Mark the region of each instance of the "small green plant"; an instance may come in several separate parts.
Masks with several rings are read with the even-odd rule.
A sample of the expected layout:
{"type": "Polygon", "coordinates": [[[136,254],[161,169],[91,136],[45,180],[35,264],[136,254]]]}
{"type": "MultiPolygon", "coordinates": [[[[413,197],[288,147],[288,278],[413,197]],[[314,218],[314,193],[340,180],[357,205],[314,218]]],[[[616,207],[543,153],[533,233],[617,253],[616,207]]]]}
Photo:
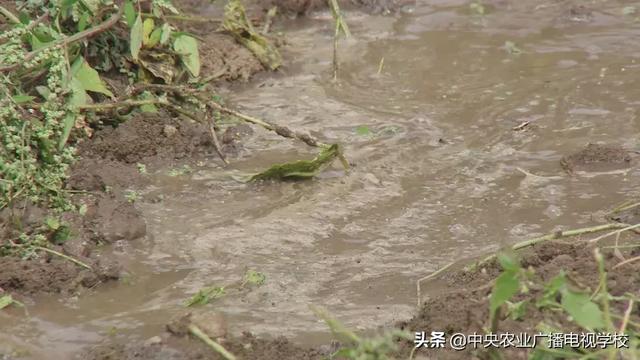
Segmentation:
{"type": "Polygon", "coordinates": [[[9,306],[14,305],[21,307],[25,306],[20,302],[16,300],[9,294],[4,294],[3,296],[0,292],[0,310],[1,310],[9,306]]]}
{"type": "Polygon", "coordinates": [[[247,285],[254,286],[260,286],[264,284],[266,280],[266,275],[260,272],[253,270],[247,270],[242,279],[242,280],[223,286],[211,286],[203,288],[185,302],[185,306],[205,305],[226,295],[231,291],[238,293],[246,289],[247,285]]]}
{"type": "Polygon", "coordinates": [[[182,167],[176,168],[171,169],[168,174],[169,176],[174,177],[183,176],[189,174],[193,172],[193,169],[188,165],[183,165],[182,167]]]}
{"type": "Polygon", "coordinates": [[[124,196],[130,203],[134,203],[139,200],[139,199],[141,195],[138,191],[132,190],[126,190],[124,194],[124,196]]]}
{"type": "Polygon", "coordinates": [[[146,165],[141,163],[137,163],[136,166],[138,170],[139,173],[144,175],[148,173],[146,165]]]}
{"type": "MultiPolygon", "coordinates": [[[[489,301],[491,332],[496,334],[502,309],[507,309],[507,315],[514,320],[522,320],[527,316],[526,309],[529,304],[544,312],[552,314],[548,319],[559,319],[558,314],[563,314],[566,320],[572,322],[589,333],[621,334],[630,336],[630,348],[638,350],[638,326],[629,321],[629,314],[637,298],[631,294],[615,298],[608,292],[604,259],[597,248],[594,253],[599,275],[599,283],[595,293],[583,290],[563,271],[543,285],[532,281],[532,274],[521,268],[513,256],[497,255],[503,271],[495,281],[489,301]],[[625,315],[615,314],[610,304],[611,301],[621,301],[627,304],[627,311],[625,315]],[[529,294],[528,298],[514,303],[509,300],[518,294],[529,294]],[[622,319],[622,326],[615,327],[612,318],[622,319]],[[538,289],[533,297],[529,291],[530,286],[538,289]]],[[[533,360],[578,358],[585,359],[614,358],[626,350],[612,346],[605,348],[549,348],[549,341],[541,341],[529,358],[533,360]]],[[[543,322],[538,325],[539,332],[548,333],[571,333],[558,321],[551,325],[543,322]]],[[[490,349],[489,357],[498,359],[502,357],[496,349],[490,349]]]]}
{"type": "Polygon", "coordinates": [[[337,339],[344,342],[344,345],[335,353],[331,355],[331,358],[335,358],[355,360],[384,360],[389,359],[389,354],[397,349],[397,344],[399,339],[412,340],[411,334],[395,329],[375,337],[365,338],[359,336],[347,328],[340,322],[331,316],[325,309],[313,306],[309,306],[316,316],[324,321],[337,339]]]}
{"type": "Polygon", "coordinates": [[[205,305],[224,296],[226,292],[224,287],[205,287],[199,291],[188,300],[185,302],[185,306],[190,307],[196,305],[205,305]]]}
{"type": "Polygon", "coordinates": [[[258,272],[253,270],[249,270],[245,273],[244,278],[241,287],[243,287],[248,284],[249,285],[251,285],[260,286],[264,284],[266,280],[266,275],[260,272],[258,272]]]}

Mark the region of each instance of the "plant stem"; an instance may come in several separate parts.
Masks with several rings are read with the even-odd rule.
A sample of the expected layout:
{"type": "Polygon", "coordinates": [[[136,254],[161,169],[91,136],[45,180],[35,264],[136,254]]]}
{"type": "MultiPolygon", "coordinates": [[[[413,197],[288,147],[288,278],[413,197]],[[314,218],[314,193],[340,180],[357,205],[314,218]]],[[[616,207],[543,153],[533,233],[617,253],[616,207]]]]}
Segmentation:
{"type": "Polygon", "coordinates": [[[195,325],[191,324],[188,328],[191,334],[203,341],[203,342],[214,350],[227,360],[236,360],[235,356],[227,351],[224,347],[216,342],[204,333],[200,328],[195,325]]]}
{"type": "MultiPolygon", "coordinates": [[[[607,329],[611,334],[615,331],[613,323],[611,317],[609,299],[609,294],[607,288],[607,276],[604,259],[598,248],[594,248],[594,256],[596,260],[598,265],[599,279],[599,283],[600,293],[602,296],[603,313],[607,328],[607,329]]],[[[611,347],[609,354],[608,359],[611,360],[615,359],[616,351],[616,347],[611,347]]]]}
{"type": "MultiPolygon", "coordinates": [[[[621,223],[609,223],[606,224],[590,227],[576,229],[556,232],[542,236],[516,243],[512,247],[513,250],[518,250],[546,241],[575,236],[593,233],[613,229],[623,229],[628,228],[629,225],[621,223]]],[[[492,254],[481,261],[477,264],[483,264],[495,258],[497,254],[492,254]]]]}
{"type": "Polygon", "coordinates": [[[103,111],[116,108],[128,107],[148,105],[166,105],[166,103],[162,101],[155,99],[148,100],[129,100],[118,102],[105,103],[97,104],[89,104],[77,106],[77,109],[82,110],[99,111],[103,111]]]}
{"type": "Polygon", "coordinates": [[[10,11],[4,7],[0,5],[0,13],[13,23],[16,24],[20,24],[20,21],[18,17],[17,17],[10,11]]]}

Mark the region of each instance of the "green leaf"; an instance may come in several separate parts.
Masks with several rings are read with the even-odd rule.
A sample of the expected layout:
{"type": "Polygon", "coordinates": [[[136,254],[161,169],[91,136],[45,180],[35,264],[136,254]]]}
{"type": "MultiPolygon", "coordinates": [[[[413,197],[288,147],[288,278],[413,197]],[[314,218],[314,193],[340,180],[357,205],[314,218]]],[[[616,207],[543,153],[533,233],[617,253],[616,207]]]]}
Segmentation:
{"type": "Polygon", "coordinates": [[[362,136],[366,136],[371,135],[371,131],[369,127],[365,125],[360,125],[362,126],[358,126],[355,131],[357,135],[362,136]]]}
{"type": "Polygon", "coordinates": [[[146,45],[148,48],[152,48],[159,43],[162,35],[163,30],[161,28],[157,28],[153,30],[153,31],[150,35],[148,41],[146,45]]]}
{"type": "Polygon", "coordinates": [[[134,23],[131,30],[130,39],[130,49],[131,55],[134,60],[138,60],[140,50],[142,46],[143,34],[144,36],[143,29],[142,17],[138,14],[134,23]]]}
{"type": "Polygon", "coordinates": [[[77,107],[83,105],[89,104],[90,99],[83,86],[79,79],[72,77],[70,85],[71,93],[71,97],[69,101],[70,105],[77,107]]]}
{"type": "Polygon", "coordinates": [[[48,87],[39,85],[35,87],[38,93],[44,100],[48,100],[51,93],[50,89],[48,87]]]}
{"type": "Polygon", "coordinates": [[[537,301],[536,305],[538,308],[549,307],[547,306],[557,305],[556,298],[560,291],[566,287],[566,279],[565,274],[562,270],[559,275],[550,280],[545,286],[543,290],[543,294],[541,298],[537,301]]]}
{"type": "Polygon", "coordinates": [[[91,15],[87,12],[83,12],[79,20],[78,19],[78,23],[77,27],[79,32],[83,31],[86,29],[90,16],[91,15]]]}
{"type": "Polygon", "coordinates": [[[509,254],[502,252],[497,255],[498,262],[499,262],[502,268],[506,271],[515,272],[519,270],[520,270],[520,266],[515,255],[516,254],[509,254]]]}
{"type": "Polygon", "coordinates": [[[597,305],[591,301],[590,297],[588,294],[576,292],[567,289],[562,292],[562,300],[561,304],[563,308],[573,319],[578,325],[590,330],[602,328],[604,327],[603,313],[597,305]]]}
{"type": "Polygon", "coordinates": [[[248,270],[245,275],[244,277],[243,286],[244,284],[257,285],[262,285],[266,282],[266,277],[263,273],[252,270],[248,270]]]}
{"type": "Polygon", "coordinates": [[[90,66],[82,57],[82,63],[80,67],[74,75],[74,77],[79,81],[82,86],[84,90],[89,91],[101,93],[108,96],[112,98],[114,97],[113,93],[107,89],[104,83],[100,77],[97,71],[90,66]]]}
{"type": "Polygon", "coordinates": [[[127,0],[124,5],[124,15],[127,23],[130,28],[133,26],[136,20],[136,12],[134,6],[133,1],[129,0],[127,0]]]}
{"type": "Polygon", "coordinates": [[[59,245],[61,245],[65,243],[71,236],[71,230],[69,226],[65,225],[60,225],[60,226],[53,234],[51,240],[54,244],[59,245]]]}
{"type": "Polygon", "coordinates": [[[200,70],[200,62],[198,49],[198,45],[196,39],[190,36],[186,35],[181,35],[175,39],[173,46],[175,51],[180,54],[180,57],[183,63],[192,76],[195,77],[199,76],[200,70]]]}
{"type": "Polygon", "coordinates": [[[155,26],[155,22],[152,18],[148,18],[144,20],[143,25],[143,45],[147,46],[149,42],[149,38],[155,26]]]}
{"type": "Polygon", "coordinates": [[[59,227],[60,229],[60,220],[54,217],[50,217],[46,219],[45,218],[45,223],[50,230],[57,230],[59,227]]]}
{"type": "Polygon", "coordinates": [[[166,45],[170,39],[171,33],[172,33],[172,29],[170,25],[167,23],[165,23],[162,27],[162,32],[160,40],[160,42],[162,45],[166,45]]]}
{"type": "Polygon", "coordinates": [[[516,272],[509,271],[505,271],[497,278],[491,295],[490,302],[490,311],[492,317],[498,308],[513,296],[517,293],[520,287],[516,272]]]}
{"type": "Polygon", "coordinates": [[[12,97],[13,101],[17,104],[21,104],[30,102],[34,100],[35,98],[34,96],[24,95],[16,95],[12,97]]]}
{"type": "Polygon", "coordinates": [[[75,124],[76,119],[76,115],[72,112],[68,112],[63,119],[63,129],[58,145],[58,149],[61,150],[63,149],[67,142],[71,132],[75,124]]]}

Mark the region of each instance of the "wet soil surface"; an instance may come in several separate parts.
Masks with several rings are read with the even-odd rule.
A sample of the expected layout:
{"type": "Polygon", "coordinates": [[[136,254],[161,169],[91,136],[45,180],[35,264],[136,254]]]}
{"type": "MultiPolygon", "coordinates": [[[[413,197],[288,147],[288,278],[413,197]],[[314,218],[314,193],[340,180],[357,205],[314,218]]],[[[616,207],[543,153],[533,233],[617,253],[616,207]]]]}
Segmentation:
{"type": "MultiPolygon", "coordinates": [[[[21,358],[134,359],[195,359],[215,356],[199,340],[165,330],[172,317],[185,315],[184,301],[203,287],[235,282],[250,268],[267,274],[267,283],[241,295],[224,297],[202,308],[224,312],[229,328],[223,345],[243,359],[317,359],[328,353],[331,336],[307,305],[320,303],[350,328],[361,331],[397,324],[411,331],[480,331],[486,324],[488,286],[499,270],[494,264],[476,272],[455,272],[426,286],[427,301],[415,315],[416,280],[452,261],[473,258],[512,243],[555,230],[592,225],[602,211],[640,195],[633,150],[637,148],[637,83],[628,75],[638,69],[640,24],[622,11],[626,2],[486,1],[481,12],[466,1],[425,2],[384,16],[353,10],[346,15],[355,39],[339,43],[340,79],[332,82],[331,63],[333,24],[326,7],[315,13],[312,2],[291,2],[290,14],[307,14],[274,23],[273,32],[287,33],[281,48],[287,61],[280,73],[255,75],[262,67],[249,52],[223,33],[213,32],[217,24],[191,24],[189,29],[204,40],[201,50],[206,74],[225,81],[253,78],[251,84],[222,86],[220,90],[232,108],[313,134],[324,141],[344,144],[353,168],[347,175],[336,166],[310,182],[248,185],[233,181],[232,174],[262,171],[268,164],[313,156],[313,150],[258,129],[226,124],[220,129],[227,153],[234,154],[231,166],[224,168],[209,142],[206,128],[161,114],[136,117],[117,128],[103,128],[84,145],[68,185],[87,206],[86,215],[69,218],[79,234],[60,250],[104,271],[89,272],[53,256],[25,262],[1,259],[0,286],[27,304],[30,315],[13,306],[0,312],[0,354],[22,354],[21,358]],[[578,174],[623,168],[606,176],[565,176],[558,162],[578,174]]],[[[542,245],[523,255],[522,264],[531,265],[544,280],[564,267],[586,285],[593,284],[595,265],[590,250],[570,244],[542,245]]],[[[610,272],[612,292],[638,291],[638,268],[633,263],[610,272]]],[[[200,0],[183,3],[196,14],[219,18],[222,8],[200,0]]],[[[522,323],[504,319],[504,329],[530,331],[534,322],[546,317],[533,309],[522,323]]],[[[468,358],[469,354],[442,354],[454,358],[468,358]]],[[[636,223],[632,214],[618,221],[636,223]]],[[[609,266],[619,260],[608,257],[609,266]]]]}

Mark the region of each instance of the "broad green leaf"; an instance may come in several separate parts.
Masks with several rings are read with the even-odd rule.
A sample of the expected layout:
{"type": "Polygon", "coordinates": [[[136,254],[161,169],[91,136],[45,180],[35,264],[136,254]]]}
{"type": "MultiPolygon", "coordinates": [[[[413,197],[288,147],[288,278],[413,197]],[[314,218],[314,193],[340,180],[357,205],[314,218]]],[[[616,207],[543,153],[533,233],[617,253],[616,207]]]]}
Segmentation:
{"type": "Polygon", "coordinates": [[[78,23],[77,27],[79,32],[81,32],[85,30],[87,26],[90,16],[89,12],[83,12],[79,20],[78,19],[78,23]]]}
{"type": "Polygon", "coordinates": [[[34,96],[24,95],[16,95],[12,97],[13,101],[17,104],[20,104],[27,103],[34,100],[35,98],[34,96]]]}
{"type": "Polygon", "coordinates": [[[76,107],[90,103],[90,98],[86,92],[80,80],[75,77],[72,77],[70,85],[71,92],[71,96],[69,101],[70,105],[76,107]]]}
{"type": "Polygon", "coordinates": [[[160,40],[160,42],[162,45],[166,45],[170,39],[171,33],[172,33],[172,29],[170,25],[167,23],[165,23],[162,27],[162,32],[160,40]]]}
{"type": "Polygon", "coordinates": [[[175,39],[173,46],[175,51],[180,54],[180,57],[185,66],[192,76],[195,77],[199,76],[200,70],[200,62],[198,49],[198,45],[196,39],[190,36],[186,35],[181,35],[175,39]]]}
{"type": "Polygon", "coordinates": [[[50,217],[45,219],[45,223],[50,230],[57,230],[61,225],[59,219],[58,219],[54,217],[50,217]]]}
{"type": "Polygon", "coordinates": [[[127,23],[130,28],[133,26],[136,20],[136,12],[134,6],[133,1],[129,0],[127,0],[124,5],[124,15],[127,23]]]}
{"type": "Polygon", "coordinates": [[[502,252],[497,255],[498,262],[499,262],[501,266],[505,271],[509,271],[514,272],[519,270],[520,266],[515,255],[516,254],[509,254],[502,252]]]}
{"type": "Polygon", "coordinates": [[[63,119],[63,129],[58,145],[59,150],[63,149],[67,142],[71,132],[75,124],[76,119],[76,115],[72,112],[68,112],[63,119]]]}
{"type": "Polygon", "coordinates": [[[491,295],[490,302],[490,312],[492,317],[498,308],[513,296],[517,293],[520,287],[519,281],[517,277],[517,273],[510,271],[505,271],[497,278],[491,295]]]}
{"type": "Polygon", "coordinates": [[[152,48],[159,43],[162,35],[162,30],[161,28],[157,28],[153,30],[153,31],[150,35],[146,45],[148,48],[152,48]]]}
{"type": "Polygon", "coordinates": [[[107,89],[104,83],[100,77],[97,71],[90,66],[83,58],[82,63],[80,67],[74,75],[75,78],[79,81],[83,88],[87,91],[91,91],[101,93],[108,96],[112,98],[114,97],[113,93],[107,89]]]}
{"type": "Polygon", "coordinates": [[[155,26],[154,20],[152,18],[148,18],[144,20],[143,25],[143,45],[148,46],[149,40],[149,38],[155,26]]]}
{"type": "Polygon", "coordinates": [[[153,104],[146,104],[140,106],[140,110],[144,113],[156,113],[158,112],[158,108],[153,104]]]}
{"type": "Polygon", "coordinates": [[[139,57],[139,53],[142,46],[143,35],[143,25],[141,16],[138,14],[134,23],[131,29],[130,40],[130,50],[132,58],[136,61],[139,57]]]}
{"type": "Polygon", "coordinates": [[[44,100],[48,100],[50,95],[51,95],[51,92],[49,88],[45,86],[35,86],[36,90],[38,93],[44,100]]]}
{"type": "Polygon", "coordinates": [[[562,299],[561,304],[563,308],[573,319],[578,325],[590,330],[602,328],[604,327],[603,313],[595,303],[591,301],[590,296],[587,294],[575,292],[567,289],[562,292],[562,299]]]}

